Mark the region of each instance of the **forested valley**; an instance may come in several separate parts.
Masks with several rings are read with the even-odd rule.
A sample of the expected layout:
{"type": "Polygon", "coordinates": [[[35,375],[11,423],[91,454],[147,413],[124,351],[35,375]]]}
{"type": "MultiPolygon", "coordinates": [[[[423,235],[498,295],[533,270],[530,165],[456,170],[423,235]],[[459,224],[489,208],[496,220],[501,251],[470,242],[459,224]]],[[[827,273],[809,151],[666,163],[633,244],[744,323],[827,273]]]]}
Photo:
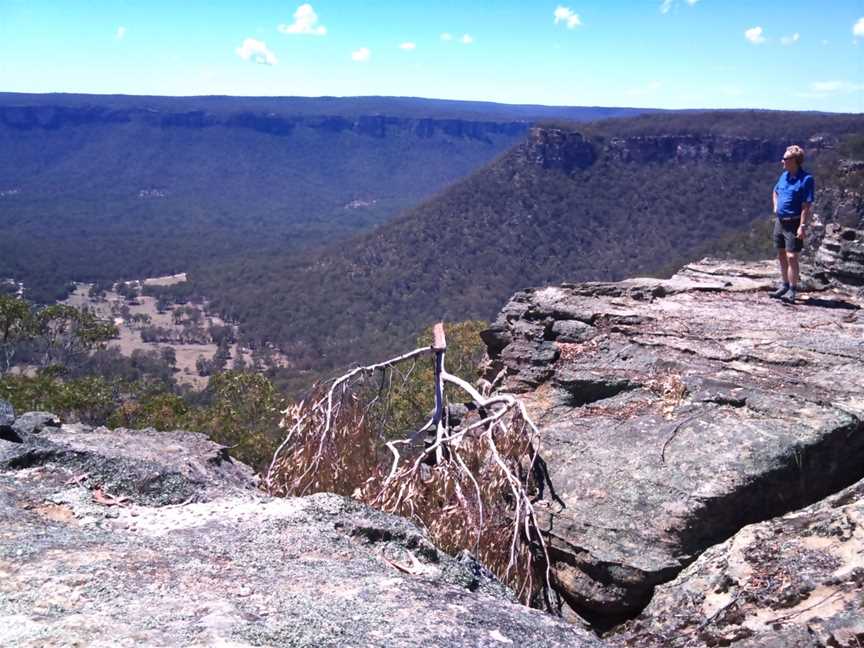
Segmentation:
{"type": "Polygon", "coordinates": [[[140,97],[0,94],[0,277],[23,281],[30,299],[47,304],[68,294],[70,281],[115,281],[194,271],[201,276],[232,259],[255,263],[340,240],[378,225],[487,163],[523,138],[530,124],[542,118],[588,119],[639,112],[633,109],[557,108],[383,97],[347,98],[140,97]]]}

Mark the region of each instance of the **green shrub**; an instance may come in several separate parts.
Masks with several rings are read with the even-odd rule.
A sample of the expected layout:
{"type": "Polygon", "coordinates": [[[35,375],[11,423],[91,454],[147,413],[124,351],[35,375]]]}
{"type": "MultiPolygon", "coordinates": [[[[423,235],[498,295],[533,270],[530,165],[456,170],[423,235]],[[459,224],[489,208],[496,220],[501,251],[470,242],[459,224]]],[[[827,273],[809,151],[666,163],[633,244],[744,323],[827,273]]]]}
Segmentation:
{"type": "MultiPolygon", "coordinates": [[[[369,381],[363,397],[369,397],[373,391],[380,391],[382,396],[370,410],[371,423],[374,429],[379,429],[386,439],[405,437],[418,429],[428,420],[434,406],[434,356],[422,356],[411,369],[404,372],[396,367],[391,374],[369,381]]],[[[477,367],[485,353],[485,346],[479,336],[480,332],[488,327],[488,323],[477,319],[445,325],[447,348],[445,356],[445,367],[447,371],[471,383],[477,379],[477,367]]],[[[428,327],[417,338],[416,347],[432,346],[432,327],[428,327]]],[[[448,385],[445,397],[451,394],[452,387],[448,385]]]]}
{"type": "Polygon", "coordinates": [[[40,371],[35,376],[6,374],[0,378],[0,397],[11,402],[16,411],[22,412],[38,410],[49,411],[59,416],[66,421],[76,421],[96,425],[101,425],[106,423],[111,412],[115,409],[117,385],[97,376],[91,376],[69,380],[64,380],[58,376],[56,371],[40,371]]]}

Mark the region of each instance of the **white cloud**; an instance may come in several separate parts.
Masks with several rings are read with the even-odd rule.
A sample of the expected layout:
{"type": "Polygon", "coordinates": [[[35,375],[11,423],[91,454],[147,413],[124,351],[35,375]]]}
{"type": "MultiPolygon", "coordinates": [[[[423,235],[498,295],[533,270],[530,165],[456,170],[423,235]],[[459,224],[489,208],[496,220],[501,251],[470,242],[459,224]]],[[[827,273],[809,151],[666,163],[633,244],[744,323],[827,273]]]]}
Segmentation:
{"type": "Polygon", "coordinates": [[[760,44],[764,43],[766,39],[763,34],[763,29],[760,25],[752,28],[745,30],[744,35],[746,39],[750,42],[754,44],[760,44]]]}
{"type": "MultiPolygon", "coordinates": [[[[670,12],[672,8],[676,5],[678,0],[663,0],[660,5],[659,10],[661,14],[666,14],[670,12]]],[[[696,5],[700,0],[686,0],[686,4],[691,7],[696,5]]]]}
{"type": "Polygon", "coordinates": [[[294,14],[294,21],[291,25],[281,24],[277,27],[278,31],[288,34],[299,34],[323,36],[327,33],[326,27],[322,25],[318,25],[319,18],[311,4],[306,3],[298,7],[294,14]]]}
{"type": "Polygon", "coordinates": [[[800,34],[796,32],[790,36],[783,36],[780,40],[783,45],[787,46],[796,43],[800,40],[800,34]]]}
{"type": "Polygon", "coordinates": [[[440,39],[443,41],[451,41],[454,39],[453,38],[452,34],[445,32],[440,35],[440,39]]]}
{"type": "Polygon", "coordinates": [[[853,26],[852,31],[854,37],[860,37],[864,38],[864,17],[861,17],[853,26]]]}
{"type": "Polygon", "coordinates": [[[847,94],[864,90],[864,84],[857,84],[847,81],[834,80],[826,81],[814,82],[810,84],[810,88],[811,92],[819,95],[832,94],[847,94]]]}
{"type": "Polygon", "coordinates": [[[635,87],[625,91],[625,94],[636,97],[654,94],[661,89],[662,83],[657,80],[652,80],[643,86],[635,87]]]}
{"type": "Polygon", "coordinates": [[[847,81],[836,80],[826,81],[813,82],[809,84],[808,92],[798,92],[796,96],[812,99],[826,99],[833,96],[839,96],[855,94],[864,92],[864,84],[847,81]]]}
{"type": "Polygon", "coordinates": [[[351,57],[353,61],[358,62],[368,62],[371,57],[371,51],[365,47],[361,47],[361,48],[351,53],[351,57]]]}
{"type": "Polygon", "coordinates": [[[123,40],[126,34],[127,30],[128,29],[124,26],[119,26],[116,31],[116,32],[115,36],[117,40],[123,40]]]}
{"type": "Polygon", "coordinates": [[[404,42],[399,45],[400,50],[401,49],[410,51],[416,49],[416,44],[413,42],[404,42]]]}
{"type": "Polygon", "coordinates": [[[813,92],[834,92],[840,89],[845,83],[841,81],[824,81],[822,82],[813,82],[810,87],[813,92]]]}
{"type": "Polygon", "coordinates": [[[464,34],[461,38],[461,42],[464,44],[469,45],[467,44],[472,44],[474,41],[473,37],[468,34],[464,34]]]}
{"type": "Polygon", "coordinates": [[[267,65],[276,65],[278,62],[277,57],[269,50],[264,42],[251,38],[246,38],[241,47],[235,49],[236,54],[244,60],[267,65]]]}
{"type": "Polygon", "coordinates": [[[582,25],[581,19],[579,15],[573,12],[571,8],[560,5],[556,7],[556,8],[553,14],[554,18],[554,24],[564,23],[568,29],[573,29],[582,25]]]}

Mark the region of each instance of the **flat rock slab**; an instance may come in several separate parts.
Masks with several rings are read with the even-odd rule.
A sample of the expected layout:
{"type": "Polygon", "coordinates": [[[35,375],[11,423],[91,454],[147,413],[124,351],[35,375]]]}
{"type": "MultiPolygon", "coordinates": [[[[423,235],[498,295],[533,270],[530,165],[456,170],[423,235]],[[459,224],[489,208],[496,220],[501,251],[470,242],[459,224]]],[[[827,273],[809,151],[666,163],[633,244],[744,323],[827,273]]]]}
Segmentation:
{"type": "Polygon", "coordinates": [[[864,644],[864,480],[833,497],[784,517],[746,527],[725,543],[710,548],[672,582],[658,588],[648,609],[607,639],[612,646],[648,648],[698,648],[712,646],[732,646],[736,648],[856,648],[864,644]]]}
{"type": "Polygon", "coordinates": [[[316,646],[424,646],[531,646],[600,648],[601,642],[584,631],[544,613],[516,604],[514,596],[469,557],[453,558],[438,551],[417,528],[401,518],[378,513],[349,499],[325,493],[297,500],[235,495],[203,502],[156,507],[107,501],[92,489],[69,481],[75,475],[64,467],[48,464],[0,472],[0,645],[29,647],[62,646],[316,646]]]}
{"type": "Polygon", "coordinates": [[[213,442],[205,434],[181,431],[161,432],[152,429],[138,430],[95,428],[79,424],[55,427],[46,425],[30,426],[35,421],[46,422],[43,413],[27,413],[18,418],[13,426],[18,441],[0,438],[0,469],[13,471],[45,466],[66,469],[77,481],[140,504],[161,505],[206,500],[235,493],[255,493],[257,481],[250,467],[232,459],[225,447],[213,442]]]}
{"type": "Polygon", "coordinates": [[[14,421],[13,428],[18,435],[25,434],[32,434],[40,432],[47,427],[60,427],[62,421],[51,412],[28,412],[20,416],[14,421]]]}
{"type": "Polygon", "coordinates": [[[552,542],[556,583],[570,606],[596,623],[612,624],[638,612],[649,600],[654,587],[671,579],[708,547],[730,537],[742,527],[805,506],[864,478],[864,313],[860,293],[835,289],[804,293],[800,304],[791,308],[767,297],[777,275],[772,263],[730,263],[705,259],[668,280],[645,279],[544,288],[517,293],[485,335],[490,359],[489,378],[505,370],[504,390],[521,394],[542,430],[542,450],[553,484],[566,507],[550,504],[544,516],[552,542]]]}

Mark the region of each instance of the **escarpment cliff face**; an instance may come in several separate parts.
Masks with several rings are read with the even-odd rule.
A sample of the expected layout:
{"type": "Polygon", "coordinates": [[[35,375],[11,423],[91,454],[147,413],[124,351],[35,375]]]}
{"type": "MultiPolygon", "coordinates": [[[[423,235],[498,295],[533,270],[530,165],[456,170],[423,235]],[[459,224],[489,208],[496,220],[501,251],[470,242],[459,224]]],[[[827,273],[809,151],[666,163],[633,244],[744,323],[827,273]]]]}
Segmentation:
{"type": "MultiPolygon", "coordinates": [[[[522,148],[525,158],[545,168],[553,168],[568,172],[590,166],[596,159],[637,164],[660,163],[739,163],[760,164],[778,161],[789,144],[788,137],[771,139],[740,136],[727,136],[708,133],[698,134],[633,135],[624,137],[592,138],[576,131],[550,127],[535,127],[530,129],[528,137],[522,148]]],[[[837,137],[812,136],[802,143],[810,154],[816,156],[821,152],[831,150],[837,146],[837,137]]]]}
{"type": "MultiPolygon", "coordinates": [[[[503,376],[502,390],[520,393],[542,430],[542,452],[563,507],[551,502],[545,514],[557,584],[568,605],[598,625],[612,625],[643,610],[657,585],[670,581],[707,548],[730,537],[746,525],[807,506],[864,478],[864,295],[846,279],[825,284],[824,269],[805,271],[810,289],[793,308],[767,297],[777,278],[776,264],[706,261],[689,265],[669,280],[633,279],[617,283],[568,284],[516,293],[484,336],[490,361],[486,377],[503,376]]],[[[853,600],[860,600],[861,584],[853,585],[853,600]]],[[[665,614],[675,604],[661,604],[665,614]]]]}
{"type": "Polygon", "coordinates": [[[0,126],[23,131],[34,130],[50,131],[85,125],[108,126],[138,122],[148,126],[168,129],[241,128],[279,136],[290,136],[298,127],[333,133],[349,132],[379,138],[408,133],[424,138],[430,138],[437,134],[488,141],[491,135],[521,136],[528,129],[529,123],[522,121],[481,121],[461,119],[414,118],[380,115],[361,115],[351,118],[340,115],[289,115],[270,113],[242,112],[219,114],[201,110],[178,112],[166,112],[142,108],[114,109],[98,106],[69,107],[65,106],[0,106],[0,126]]]}
{"type": "Polygon", "coordinates": [[[555,169],[568,173],[576,169],[583,169],[588,167],[596,161],[597,154],[595,148],[581,133],[553,128],[532,128],[528,138],[523,147],[525,157],[530,161],[545,169],[555,169]]]}

